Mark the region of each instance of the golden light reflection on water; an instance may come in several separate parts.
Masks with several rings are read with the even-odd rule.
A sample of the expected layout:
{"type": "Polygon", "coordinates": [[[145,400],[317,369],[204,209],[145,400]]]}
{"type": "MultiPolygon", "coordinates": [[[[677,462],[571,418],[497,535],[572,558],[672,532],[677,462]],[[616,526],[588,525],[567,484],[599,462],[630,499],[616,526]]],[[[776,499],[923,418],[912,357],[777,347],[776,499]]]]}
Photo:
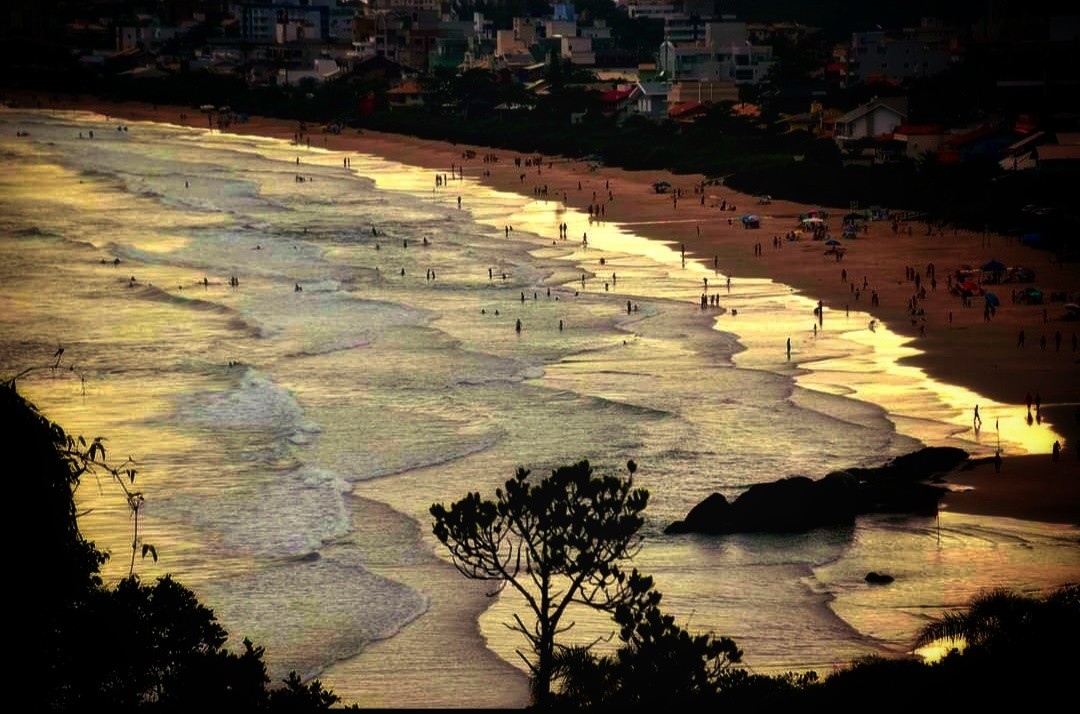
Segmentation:
{"type": "MultiPolygon", "coordinates": [[[[510,217],[516,228],[543,236],[557,234],[557,226],[564,221],[588,237],[586,248],[575,230],[567,230],[575,252],[568,258],[579,263],[582,269],[595,270],[597,256],[615,251],[608,264],[618,266],[621,256],[632,255],[669,268],[670,281],[650,285],[650,292],[669,299],[697,300],[702,290],[720,293],[721,304],[728,306],[728,316],[717,319],[717,329],[736,333],[749,351],[736,355],[736,362],[780,372],[790,372],[792,365],[776,357],[764,363],[755,348],[776,356],[784,352],[784,340],[796,330],[808,348],[795,365],[806,372],[794,376],[800,386],[873,403],[885,409],[899,431],[930,445],[954,444],[976,455],[989,455],[1000,449],[1003,454],[1049,453],[1055,440],[1066,443],[1047,421],[1035,420],[1029,424],[1021,408],[993,401],[965,387],[938,381],[919,368],[900,362],[919,353],[910,339],[891,331],[886,324],[876,320],[874,330],[866,328],[873,316],[855,310],[846,318],[840,331],[807,334],[808,318],[816,302],[786,286],[769,280],[734,278],[732,290],[726,287],[726,277],[693,259],[684,260],[679,243],[649,239],[631,232],[633,225],[595,221],[555,200],[533,200],[510,217]],[[972,424],[974,407],[978,404],[982,425],[977,431],[972,424]],[[738,305],[738,316],[732,319],[731,305],[738,305]],[[828,342],[836,336],[848,346],[828,342]],[[819,342],[811,353],[808,345],[819,342]],[[845,329],[856,324],[861,329],[845,329]]],[[[415,189],[418,178],[414,175],[388,184],[415,189]]],[[[486,220],[480,220],[502,230],[504,217],[486,220]]],[[[827,313],[831,329],[840,313],[827,313]]]]}
{"type": "Polygon", "coordinates": [[[1033,419],[1029,425],[1023,407],[996,402],[964,387],[935,380],[921,368],[901,363],[904,359],[920,353],[912,344],[912,339],[895,333],[879,322],[874,330],[866,329],[843,333],[843,339],[872,348],[857,360],[875,378],[861,381],[852,379],[853,366],[843,358],[814,364],[815,376],[805,382],[849,389],[855,398],[882,405],[909,424],[928,418],[953,427],[955,437],[967,443],[974,454],[992,454],[999,449],[1004,453],[1050,453],[1054,440],[1065,441],[1047,421],[1033,419]],[[926,414],[919,411],[926,404],[931,404],[931,414],[926,414]],[[977,405],[980,418],[977,429],[973,414],[977,405]]]}

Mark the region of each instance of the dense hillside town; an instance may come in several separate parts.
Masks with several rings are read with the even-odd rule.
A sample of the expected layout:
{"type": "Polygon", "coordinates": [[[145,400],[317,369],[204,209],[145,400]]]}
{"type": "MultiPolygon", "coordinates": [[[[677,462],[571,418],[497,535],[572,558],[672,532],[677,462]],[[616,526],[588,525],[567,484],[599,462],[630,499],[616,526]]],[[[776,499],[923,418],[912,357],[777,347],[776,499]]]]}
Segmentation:
{"type": "Polygon", "coordinates": [[[591,155],[626,167],[663,168],[723,177],[744,190],[841,205],[881,203],[884,196],[941,220],[970,224],[986,220],[989,205],[998,230],[1061,235],[1076,227],[1058,192],[1080,165],[1080,63],[1080,14],[1049,2],[967,1],[942,7],[920,2],[885,8],[856,3],[741,2],[736,0],[621,0],[450,2],[431,0],[271,0],[267,2],[102,0],[92,3],[15,0],[3,9],[4,88],[89,94],[196,107],[218,128],[254,113],[317,123],[332,131],[361,127],[434,138],[577,156],[591,155]]]}

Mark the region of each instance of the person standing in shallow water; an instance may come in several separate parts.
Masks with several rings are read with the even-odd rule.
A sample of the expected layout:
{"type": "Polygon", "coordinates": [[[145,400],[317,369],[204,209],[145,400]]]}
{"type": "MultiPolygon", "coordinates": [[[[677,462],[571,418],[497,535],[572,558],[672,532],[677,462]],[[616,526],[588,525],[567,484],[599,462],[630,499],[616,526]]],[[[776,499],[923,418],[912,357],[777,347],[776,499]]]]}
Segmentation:
{"type": "Polygon", "coordinates": [[[516,325],[515,328],[517,333],[520,334],[522,330],[522,323],[519,317],[516,321],[516,325]]]}

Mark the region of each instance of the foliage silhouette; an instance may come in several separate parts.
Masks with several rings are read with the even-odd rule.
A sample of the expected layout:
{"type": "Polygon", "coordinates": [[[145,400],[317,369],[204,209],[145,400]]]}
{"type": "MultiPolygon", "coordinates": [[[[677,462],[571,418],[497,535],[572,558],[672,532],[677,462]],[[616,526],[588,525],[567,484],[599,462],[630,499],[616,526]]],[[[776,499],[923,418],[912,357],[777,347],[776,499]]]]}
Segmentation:
{"type": "Polygon", "coordinates": [[[14,377],[0,383],[0,408],[6,452],[18,454],[19,471],[9,481],[14,504],[33,504],[34,526],[23,525],[35,535],[32,548],[15,548],[13,567],[22,584],[9,590],[11,611],[18,614],[20,648],[15,661],[15,675],[26,684],[32,707],[45,710],[136,709],[190,711],[198,707],[293,711],[324,711],[340,700],[317,680],[305,685],[294,672],[281,688],[271,690],[261,649],[245,639],[243,652],[235,654],[222,648],[228,636],[211,611],[190,591],[167,575],[146,586],[133,571],[113,588],[104,585],[99,570],[109,557],[79,532],[75,494],[84,476],[105,472],[120,486],[129,506],[136,515],[143,498],[131,488],[136,476],[130,457],[120,469],[107,465],[102,439],[72,438],[19,394],[14,377]]]}
{"type": "Polygon", "coordinates": [[[648,498],[647,490],[634,488],[632,480],[611,476],[595,477],[587,459],[575,464],[554,469],[550,476],[539,481],[529,480],[530,471],[522,468],[495,493],[495,500],[484,500],[474,492],[447,508],[441,504],[431,505],[434,535],[448,548],[456,569],[470,579],[496,581],[498,590],[508,586],[523,598],[534,620],[530,625],[517,615],[507,626],[527,639],[532,656],[518,652],[531,672],[536,704],[542,707],[549,705],[557,637],[574,626],[562,621],[571,602],[613,613],[619,608],[631,608],[648,597],[653,581],[634,570],[628,573],[618,565],[631,557],[640,545],[638,533],[648,498]]]}

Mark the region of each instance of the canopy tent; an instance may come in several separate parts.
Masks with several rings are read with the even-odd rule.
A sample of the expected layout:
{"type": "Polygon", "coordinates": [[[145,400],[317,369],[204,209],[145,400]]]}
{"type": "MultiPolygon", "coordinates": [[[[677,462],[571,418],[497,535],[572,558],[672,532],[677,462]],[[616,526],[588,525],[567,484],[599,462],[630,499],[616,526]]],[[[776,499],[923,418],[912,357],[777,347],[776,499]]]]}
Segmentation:
{"type": "Polygon", "coordinates": [[[834,238],[828,238],[823,242],[827,245],[840,245],[840,241],[834,238]]]}
{"type": "Polygon", "coordinates": [[[813,225],[822,224],[825,222],[824,219],[817,217],[808,217],[800,219],[802,224],[806,225],[813,225]]]}
{"type": "Polygon", "coordinates": [[[864,214],[860,213],[849,213],[843,217],[844,222],[864,221],[868,219],[864,214]]]}
{"type": "Polygon", "coordinates": [[[981,270],[988,272],[1000,273],[1006,270],[1007,266],[1000,261],[994,259],[980,266],[981,270]]]}

